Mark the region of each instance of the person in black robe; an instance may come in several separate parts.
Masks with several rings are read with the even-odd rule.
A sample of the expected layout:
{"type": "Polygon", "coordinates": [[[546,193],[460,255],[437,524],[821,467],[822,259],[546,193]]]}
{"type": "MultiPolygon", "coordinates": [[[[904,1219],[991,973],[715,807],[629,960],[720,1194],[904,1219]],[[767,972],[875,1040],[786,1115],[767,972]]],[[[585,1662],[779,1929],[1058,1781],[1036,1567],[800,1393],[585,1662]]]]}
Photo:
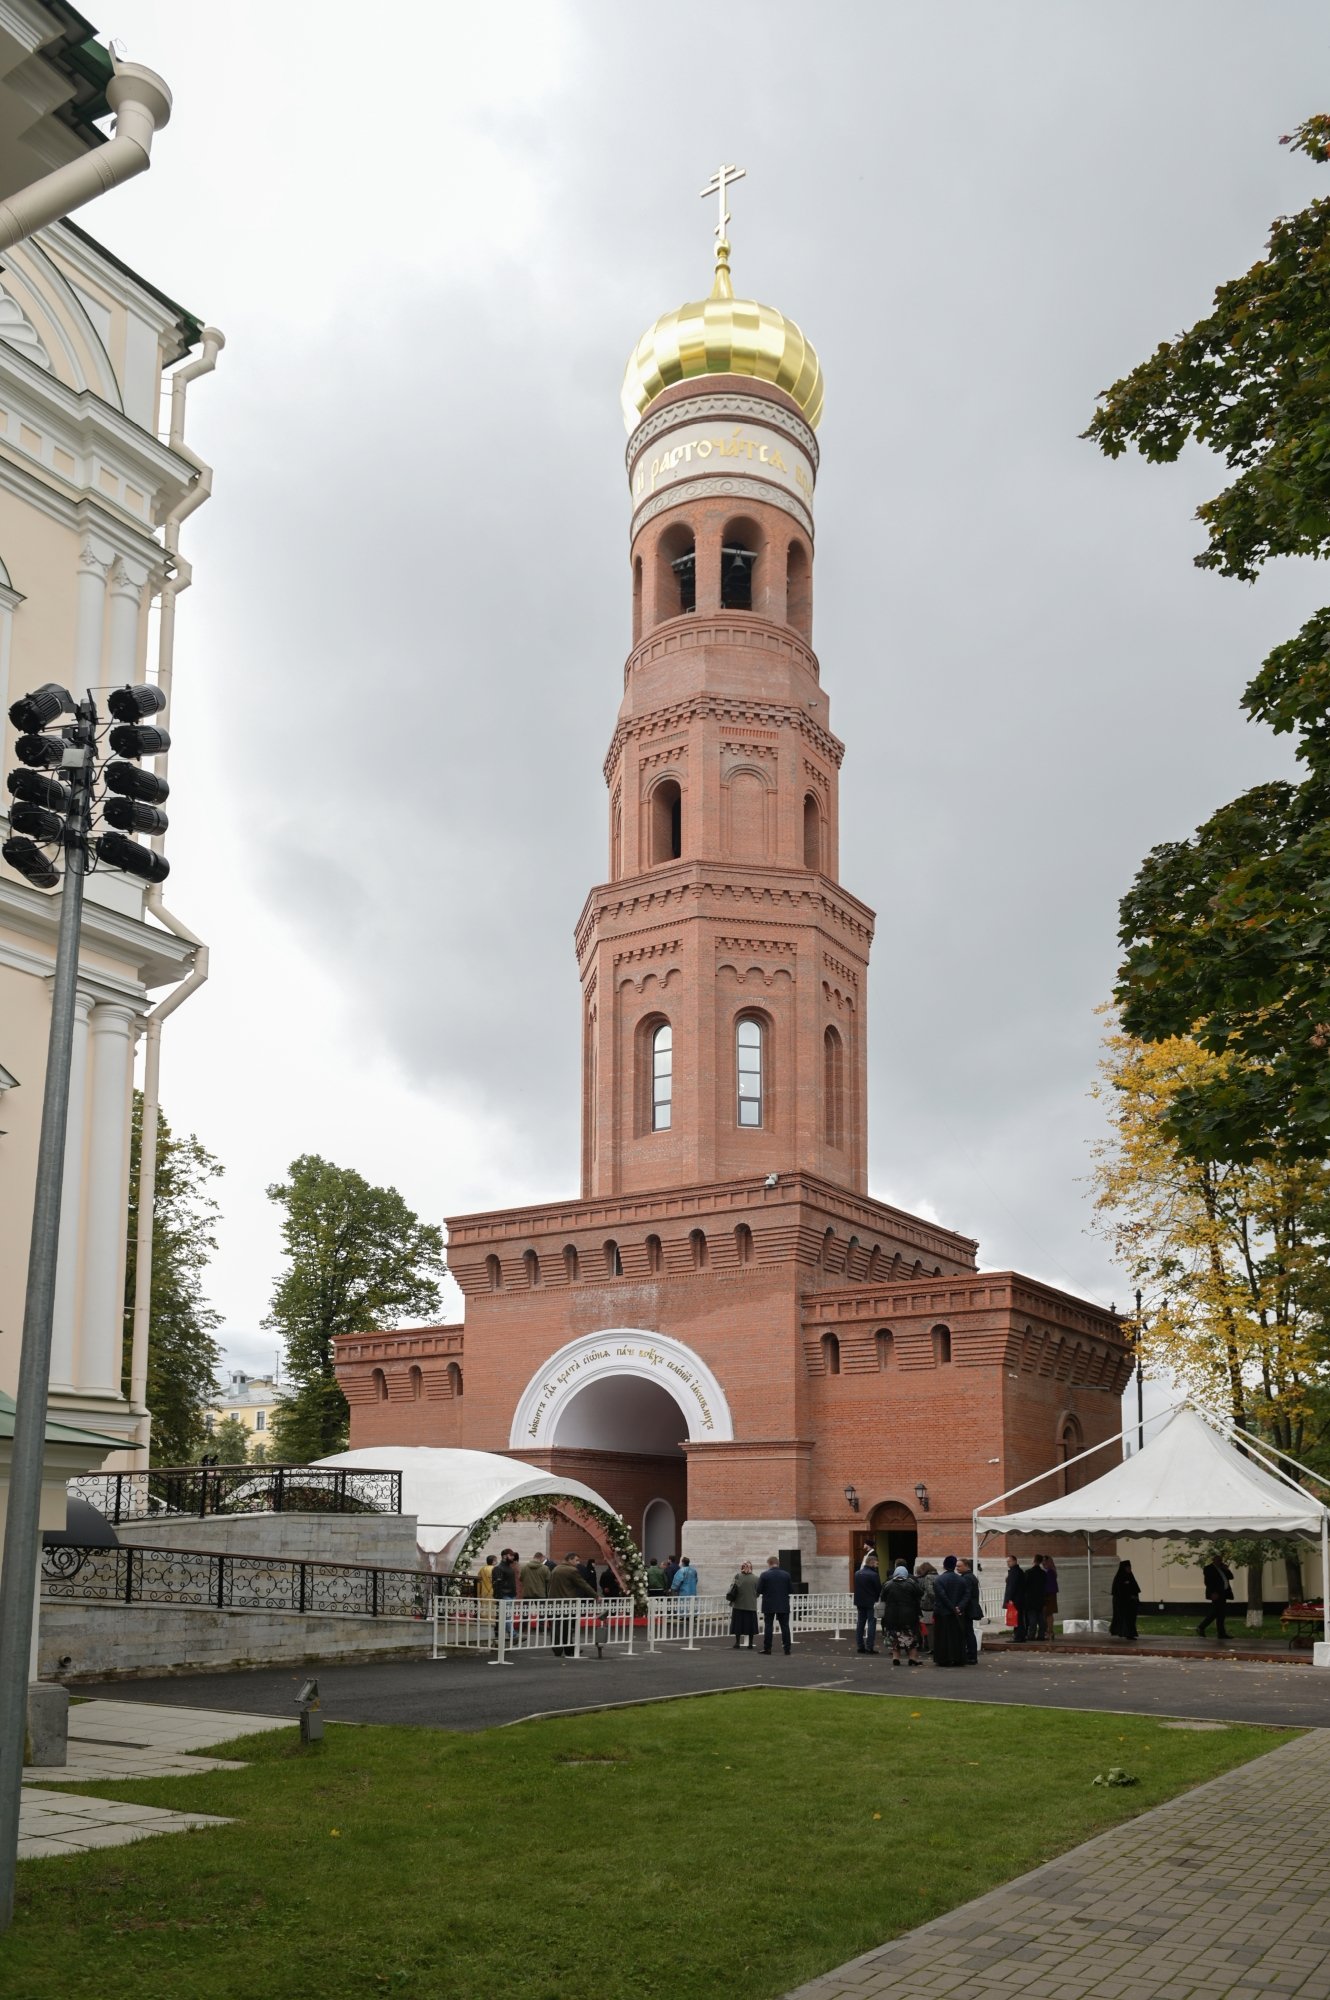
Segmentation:
{"type": "Polygon", "coordinates": [[[1111,1637],[1135,1641],[1138,1637],[1137,1623],[1140,1587],[1134,1576],[1130,1561],[1122,1560],[1111,1583],[1112,1612],[1111,1637]]]}
{"type": "Polygon", "coordinates": [[[958,1667],[967,1665],[965,1629],[970,1595],[968,1580],[957,1574],[957,1557],[948,1555],[945,1559],[942,1573],[936,1577],[934,1585],[934,1624],[933,1647],[934,1664],[938,1667],[958,1667]]]}

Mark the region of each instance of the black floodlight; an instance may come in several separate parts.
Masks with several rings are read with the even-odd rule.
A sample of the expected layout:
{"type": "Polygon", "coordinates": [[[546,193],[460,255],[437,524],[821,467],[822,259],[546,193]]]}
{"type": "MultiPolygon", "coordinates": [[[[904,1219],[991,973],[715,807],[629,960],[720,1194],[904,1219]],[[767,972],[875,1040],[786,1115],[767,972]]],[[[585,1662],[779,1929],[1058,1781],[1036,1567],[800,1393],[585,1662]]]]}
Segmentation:
{"type": "Polygon", "coordinates": [[[11,705],[9,712],[10,721],[17,730],[24,733],[41,731],[60,714],[75,711],[76,703],[68,691],[58,684],[48,683],[29,693],[11,705]]]}
{"type": "Polygon", "coordinates": [[[36,769],[57,767],[63,763],[67,746],[61,738],[47,734],[26,734],[18,737],[15,746],[16,753],[22,763],[36,769]]]}
{"type": "Polygon", "coordinates": [[[163,882],[170,872],[170,864],[160,855],[119,833],[100,834],[96,842],[97,856],[108,865],[155,884],[163,882]]]}
{"type": "Polygon", "coordinates": [[[133,763],[111,762],[105,766],[103,775],[107,788],[111,791],[147,804],[160,805],[170,796],[170,786],[166,779],[145,771],[133,763]]]}
{"type": "Polygon", "coordinates": [[[131,724],[140,722],[144,717],[160,712],[166,705],[165,695],[159,687],[146,684],[134,684],[115,689],[109,695],[107,705],[111,715],[117,722],[131,724]]]}
{"type": "Polygon", "coordinates": [[[63,813],[68,811],[72,797],[71,788],[60,779],[46,776],[36,771],[26,769],[12,772],[7,777],[7,788],[13,798],[48,808],[63,813]]]}
{"type": "Polygon", "coordinates": [[[145,757],[151,757],[169,750],[171,741],[168,731],[148,726],[123,724],[110,731],[110,747],[116,756],[135,760],[145,757]]]}
{"type": "Polygon", "coordinates": [[[47,855],[30,838],[14,837],[5,841],[0,849],[4,861],[36,886],[51,889],[60,880],[59,873],[47,855]]]}
{"type": "Polygon", "coordinates": [[[168,815],[152,806],[121,797],[106,800],[103,810],[103,817],[106,825],[124,832],[136,832],[156,835],[166,832],[169,824],[168,815]]]}
{"type": "Polygon", "coordinates": [[[63,831],[64,821],[63,815],[37,804],[19,802],[12,807],[10,815],[11,824],[17,833],[33,836],[38,841],[49,843],[60,839],[63,831]]]}

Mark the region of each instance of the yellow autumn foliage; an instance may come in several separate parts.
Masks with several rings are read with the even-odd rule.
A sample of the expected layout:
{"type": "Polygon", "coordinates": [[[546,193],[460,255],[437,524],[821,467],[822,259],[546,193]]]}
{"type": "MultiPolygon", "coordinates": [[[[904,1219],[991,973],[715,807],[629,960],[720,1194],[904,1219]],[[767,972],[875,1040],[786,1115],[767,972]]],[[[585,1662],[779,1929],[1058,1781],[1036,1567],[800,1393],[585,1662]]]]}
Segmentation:
{"type": "Polygon", "coordinates": [[[1093,1187],[1096,1229],[1114,1245],[1117,1258],[1143,1296],[1139,1335],[1146,1371],[1153,1366],[1295,1455],[1302,1450],[1312,1391],[1325,1371],[1324,1251],[1307,1230],[1307,1216],[1330,1201],[1330,1173],[1317,1163],[1202,1164],[1180,1154],[1165,1132],[1164,1117],[1178,1090],[1222,1074],[1233,1058],[1215,1056],[1186,1036],[1150,1044],[1112,1031],[1105,1039],[1096,1096],[1105,1107],[1111,1134],[1094,1147],[1093,1187]]]}

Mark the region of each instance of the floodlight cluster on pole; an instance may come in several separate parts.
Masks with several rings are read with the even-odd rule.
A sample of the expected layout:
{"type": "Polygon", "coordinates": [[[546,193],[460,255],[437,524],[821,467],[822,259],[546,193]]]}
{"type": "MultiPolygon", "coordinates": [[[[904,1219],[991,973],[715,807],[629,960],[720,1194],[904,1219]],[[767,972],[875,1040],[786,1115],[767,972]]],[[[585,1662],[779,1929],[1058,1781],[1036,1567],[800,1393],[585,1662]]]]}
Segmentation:
{"type": "Polygon", "coordinates": [[[149,684],[118,687],[108,694],[109,723],[102,723],[92,690],[79,699],[53,681],[20,698],[9,709],[20,766],[7,776],[11,833],[0,848],[5,862],[39,889],[62,888],[19,1370],[0,1588],[0,1932],[12,1921],[29,1680],[40,1552],[40,1513],[58,1247],[85,878],[97,867],[113,868],[154,885],[167,879],[169,864],[159,852],[130,837],[136,832],[159,835],[166,830],[168,784],[140,765],[170,747],[168,731],[144,721],[166,707],[163,691],[149,684]]]}

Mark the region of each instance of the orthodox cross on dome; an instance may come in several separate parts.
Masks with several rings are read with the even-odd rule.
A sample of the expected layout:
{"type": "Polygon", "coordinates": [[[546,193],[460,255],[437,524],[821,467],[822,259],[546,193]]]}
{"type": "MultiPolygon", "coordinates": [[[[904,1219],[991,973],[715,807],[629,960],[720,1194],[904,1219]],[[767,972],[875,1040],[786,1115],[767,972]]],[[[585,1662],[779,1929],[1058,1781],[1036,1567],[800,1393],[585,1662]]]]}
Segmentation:
{"type": "Polygon", "coordinates": [[[723,164],[700,193],[701,198],[706,199],[713,195],[718,196],[718,221],[714,232],[720,244],[726,242],[726,231],[730,216],[726,206],[726,186],[746,177],[746,170],[735,166],[723,164]]]}
{"type": "Polygon", "coordinates": [[[715,231],[716,240],[716,265],[711,296],[715,298],[733,298],[733,290],[729,270],[729,246],[726,231],[730,217],[726,205],[727,186],[745,177],[747,171],[734,165],[723,164],[700,193],[704,200],[715,194],[718,199],[718,220],[715,231]]]}

